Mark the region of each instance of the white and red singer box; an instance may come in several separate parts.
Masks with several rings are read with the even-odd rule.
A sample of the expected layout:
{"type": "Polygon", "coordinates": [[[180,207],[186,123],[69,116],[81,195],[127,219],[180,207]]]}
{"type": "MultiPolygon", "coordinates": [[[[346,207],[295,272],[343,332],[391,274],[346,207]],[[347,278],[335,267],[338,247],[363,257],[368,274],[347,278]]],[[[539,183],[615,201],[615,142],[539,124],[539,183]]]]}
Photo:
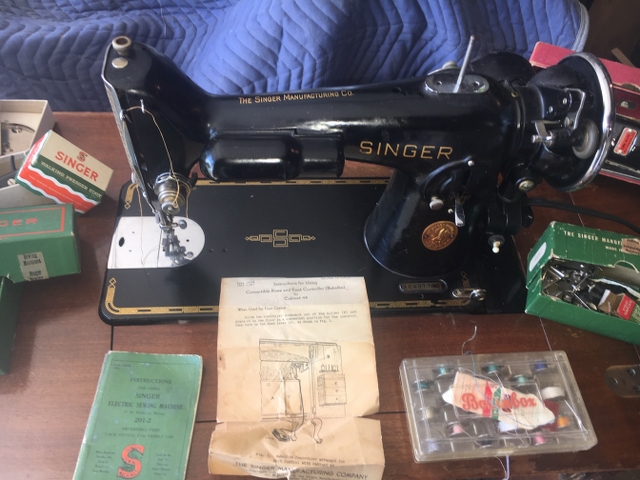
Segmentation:
{"type": "Polygon", "coordinates": [[[27,156],[16,177],[16,182],[28,189],[52,199],[59,203],[72,203],[76,212],[84,213],[100,203],[112,175],[113,170],[54,132],[50,130],[32,147],[27,156]]]}

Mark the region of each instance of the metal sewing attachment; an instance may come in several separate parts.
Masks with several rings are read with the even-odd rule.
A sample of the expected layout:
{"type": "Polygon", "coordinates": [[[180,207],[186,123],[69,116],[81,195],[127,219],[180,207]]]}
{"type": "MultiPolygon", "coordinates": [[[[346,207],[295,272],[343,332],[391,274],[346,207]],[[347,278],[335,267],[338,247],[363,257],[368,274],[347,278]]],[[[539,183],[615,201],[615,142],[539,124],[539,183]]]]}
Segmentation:
{"type": "Polygon", "coordinates": [[[624,272],[624,269],[597,266],[574,261],[556,260],[548,264],[543,268],[542,279],[542,294],[552,297],[579,307],[608,314],[629,320],[632,315],[638,315],[637,311],[640,300],[640,291],[631,276],[624,272]],[[623,311],[619,308],[623,303],[626,307],[623,311]],[[624,316],[626,311],[629,316],[624,316]]]}
{"type": "Polygon", "coordinates": [[[429,76],[425,81],[424,88],[428,91],[436,93],[474,93],[476,94],[486,92],[489,88],[489,84],[483,76],[467,72],[475,41],[475,36],[471,36],[466,50],[462,65],[456,76],[457,65],[454,61],[446,62],[442,69],[429,76]]]}
{"type": "Polygon", "coordinates": [[[185,229],[187,226],[186,221],[182,220],[180,222],[174,223],[167,227],[162,229],[163,233],[161,242],[163,251],[167,257],[171,259],[173,265],[178,266],[187,263],[193,256],[193,252],[187,252],[185,247],[180,245],[179,239],[175,232],[175,226],[181,229],[185,229]]]}
{"type": "Polygon", "coordinates": [[[486,290],[479,288],[457,288],[452,291],[452,296],[455,298],[467,299],[479,301],[483,301],[486,297],[486,290]]]}
{"type": "Polygon", "coordinates": [[[454,88],[453,93],[457,93],[459,90],[465,75],[469,62],[475,41],[475,36],[472,35],[470,38],[465,55],[463,60],[463,64],[460,70],[459,75],[454,88]]]}
{"type": "Polygon", "coordinates": [[[614,393],[622,397],[635,398],[640,397],[640,364],[634,365],[618,365],[609,367],[605,372],[605,382],[614,393]]]}
{"type": "Polygon", "coordinates": [[[597,271],[596,267],[592,265],[577,262],[561,261],[556,261],[547,265],[544,270],[542,280],[543,278],[542,292],[546,295],[558,298],[566,302],[578,305],[591,310],[597,311],[597,301],[591,294],[595,287],[592,278],[597,271]]]}
{"type": "Polygon", "coordinates": [[[31,145],[35,131],[30,127],[26,125],[4,121],[0,122],[0,155],[4,155],[27,150],[31,145]]]}

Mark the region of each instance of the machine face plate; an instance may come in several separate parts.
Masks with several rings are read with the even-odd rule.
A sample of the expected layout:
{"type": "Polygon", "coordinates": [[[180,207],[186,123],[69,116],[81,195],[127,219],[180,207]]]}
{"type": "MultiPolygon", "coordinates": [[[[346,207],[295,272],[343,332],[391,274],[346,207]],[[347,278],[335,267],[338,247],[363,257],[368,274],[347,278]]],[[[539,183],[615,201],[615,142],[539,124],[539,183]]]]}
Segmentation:
{"type": "MultiPolygon", "coordinates": [[[[174,267],[157,265],[152,268],[131,268],[111,262],[107,269],[99,309],[100,317],[110,325],[145,324],[167,321],[217,318],[221,277],[284,277],[363,276],[366,280],[372,314],[468,312],[489,313],[523,312],[526,294],[524,277],[512,239],[508,239],[498,255],[492,254],[488,245],[479,245],[478,251],[469,257],[461,270],[439,278],[412,278],[399,276],[384,269],[368,254],[363,237],[363,228],[367,218],[386,187],[387,179],[364,178],[329,180],[301,180],[285,182],[233,183],[198,182],[189,199],[188,216],[204,233],[204,243],[198,255],[185,265],[174,267]],[[485,289],[487,293],[485,300],[453,297],[453,290],[485,289]]],[[[133,185],[126,183],[121,192],[113,243],[119,241],[118,226],[121,221],[126,224],[141,216],[138,196],[133,185]]],[[[144,203],[141,215],[152,219],[151,210],[144,203]]]]}

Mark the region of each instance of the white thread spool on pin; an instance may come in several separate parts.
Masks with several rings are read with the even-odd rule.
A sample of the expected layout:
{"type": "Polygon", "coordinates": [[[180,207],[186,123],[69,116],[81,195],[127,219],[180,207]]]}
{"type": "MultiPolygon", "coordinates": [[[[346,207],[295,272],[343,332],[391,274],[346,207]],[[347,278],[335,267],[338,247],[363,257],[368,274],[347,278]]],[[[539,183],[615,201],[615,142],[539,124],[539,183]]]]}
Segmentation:
{"type": "Polygon", "coordinates": [[[557,386],[552,386],[544,388],[540,391],[543,400],[554,400],[561,399],[565,397],[565,393],[563,389],[557,386]]]}

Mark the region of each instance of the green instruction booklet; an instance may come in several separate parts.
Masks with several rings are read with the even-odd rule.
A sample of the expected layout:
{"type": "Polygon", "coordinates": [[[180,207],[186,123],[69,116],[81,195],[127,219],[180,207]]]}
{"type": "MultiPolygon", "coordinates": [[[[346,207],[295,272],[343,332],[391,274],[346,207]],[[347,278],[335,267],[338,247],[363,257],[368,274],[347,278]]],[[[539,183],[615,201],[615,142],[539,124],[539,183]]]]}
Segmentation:
{"type": "Polygon", "coordinates": [[[106,355],[85,433],[73,479],[77,480],[96,479],[184,479],[186,470],[202,376],[202,357],[195,355],[150,354],[112,351],[106,355]]]}

